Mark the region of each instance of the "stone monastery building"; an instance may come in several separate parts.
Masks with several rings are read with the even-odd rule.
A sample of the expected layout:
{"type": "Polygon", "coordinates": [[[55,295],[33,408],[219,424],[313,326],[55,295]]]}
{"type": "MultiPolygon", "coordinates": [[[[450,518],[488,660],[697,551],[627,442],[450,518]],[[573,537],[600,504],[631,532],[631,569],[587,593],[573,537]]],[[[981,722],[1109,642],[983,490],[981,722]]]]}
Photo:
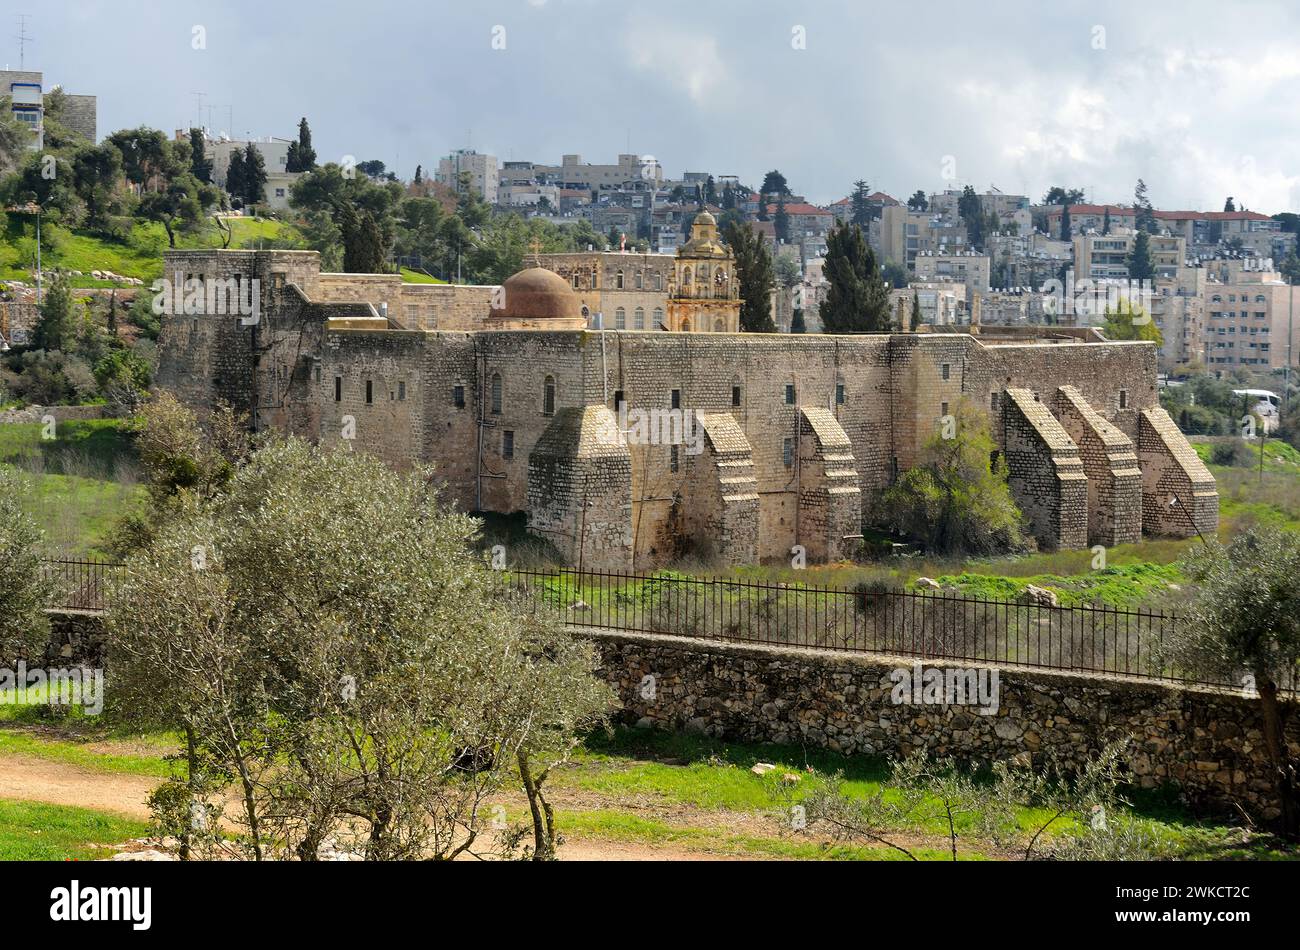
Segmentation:
{"type": "Polygon", "coordinates": [[[1214,531],[1219,517],[1215,482],[1156,399],[1156,346],[1140,342],[1106,342],[1092,331],[1024,328],[1017,337],[931,332],[854,335],[750,334],[707,330],[739,308],[732,281],[730,253],[709,245],[705,270],[690,269],[693,289],[684,294],[680,261],[669,301],[678,331],[591,329],[572,281],[542,268],[526,268],[499,288],[405,284],[395,275],[322,274],[315,251],[175,251],[165,254],[167,280],[238,288],[259,312],[241,315],[208,301],[162,318],[160,383],[197,408],[223,401],[248,415],[254,428],[275,427],[330,444],[344,438],[395,465],[432,464],[445,481],[447,496],[466,509],[527,513],[530,531],[549,540],[571,564],[588,569],[646,569],[693,550],[734,564],[788,558],[797,543],[812,560],[838,559],[851,551],[882,491],[913,462],[961,400],[987,412],[1016,498],[1041,546],[1070,548],[1137,541],[1143,534],[1184,536],[1214,531]],[[701,276],[710,290],[694,299],[701,276]]]}

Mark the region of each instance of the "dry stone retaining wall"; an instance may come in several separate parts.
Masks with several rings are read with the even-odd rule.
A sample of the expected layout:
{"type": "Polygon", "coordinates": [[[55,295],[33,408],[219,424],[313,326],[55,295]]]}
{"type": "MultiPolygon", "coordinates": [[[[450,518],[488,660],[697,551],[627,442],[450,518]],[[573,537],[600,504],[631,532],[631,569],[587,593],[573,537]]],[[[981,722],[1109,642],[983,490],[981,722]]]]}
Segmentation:
{"type": "MultiPolygon", "coordinates": [[[[1149,789],[1173,782],[1194,807],[1227,813],[1238,805],[1265,822],[1278,817],[1255,700],[1231,693],[1119,679],[1016,669],[1000,669],[997,715],[981,715],[977,706],[895,705],[891,700],[891,670],[911,667],[915,660],[766,646],[694,641],[680,637],[583,630],[599,646],[604,676],[618,694],[625,718],[642,726],[696,732],[736,741],[808,744],[848,754],[904,755],[920,748],[966,760],[1040,762],[1051,749],[1077,763],[1116,739],[1130,739],[1129,762],[1135,784],[1149,789]]],[[[1293,756],[1300,755],[1300,717],[1292,717],[1288,736],[1293,756]]],[[[951,663],[925,663],[925,667],[954,667],[951,663]]]]}

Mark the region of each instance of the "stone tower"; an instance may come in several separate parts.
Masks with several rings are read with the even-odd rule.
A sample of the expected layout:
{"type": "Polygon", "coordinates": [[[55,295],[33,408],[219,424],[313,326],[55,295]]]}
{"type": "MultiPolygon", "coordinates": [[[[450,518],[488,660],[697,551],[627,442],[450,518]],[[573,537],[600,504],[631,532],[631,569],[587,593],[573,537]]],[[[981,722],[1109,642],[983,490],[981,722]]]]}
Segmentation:
{"type": "Polygon", "coordinates": [[[739,295],[739,282],[735,273],[735,258],[731,250],[719,241],[716,219],[705,209],[693,221],[690,240],[678,249],[668,304],[668,330],[689,332],[739,332],[739,315],[742,301],[739,295]]]}

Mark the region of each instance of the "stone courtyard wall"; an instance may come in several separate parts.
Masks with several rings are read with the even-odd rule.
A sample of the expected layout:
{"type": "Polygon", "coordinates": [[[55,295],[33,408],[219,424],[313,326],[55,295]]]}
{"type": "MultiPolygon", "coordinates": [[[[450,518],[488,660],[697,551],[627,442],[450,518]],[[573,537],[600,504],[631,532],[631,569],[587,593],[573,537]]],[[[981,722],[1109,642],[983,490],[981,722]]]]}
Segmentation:
{"type": "MultiPolygon", "coordinates": [[[[934,754],[985,763],[1006,759],[1037,765],[1052,750],[1077,763],[1114,740],[1129,739],[1128,759],[1134,783],[1146,789],[1173,782],[1192,805],[1218,813],[1234,813],[1236,804],[1265,822],[1278,817],[1255,699],[1227,692],[1038,670],[1000,669],[997,714],[983,716],[976,706],[894,705],[890,671],[915,664],[913,659],[692,640],[684,638],[583,629],[600,650],[603,675],[618,694],[624,720],[648,727],[688,731],[736,741],[806,744],[848,754],[905,755],[924,747],[934,754]]],[[[1300,755],[1300,717],[1292,717],[1287,734],[1293,756],[1300,755]]],[[[952,663],[926,662],[925,668],[954,668],[952,663]]]]}

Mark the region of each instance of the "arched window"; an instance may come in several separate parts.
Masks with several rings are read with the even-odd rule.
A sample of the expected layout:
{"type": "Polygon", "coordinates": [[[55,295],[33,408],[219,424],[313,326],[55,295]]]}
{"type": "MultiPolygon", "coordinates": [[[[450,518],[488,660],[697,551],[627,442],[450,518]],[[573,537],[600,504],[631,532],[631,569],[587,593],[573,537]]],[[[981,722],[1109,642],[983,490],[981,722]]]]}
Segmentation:
{"type": "Polygon", "coordinates": [[[636,307],[634,314],[634,328],[637,330],[645,330],[645,309],[642,307],[636,307]]]}
{"type": "Polygon", "coordinates": [[[625,281],[625,276],[623,271],[619,270],[616,275],[616,289],[624,289],[625,281]]]}
{"type": "Polygon", "coordinates": [[[714,332],[722,333],[726,330],[724,321],[720,318],[716,320],[715,319],[714,332]]]}
{"type": "Polygon", "coordinates": [[[682,281],[683,285],[688,286],[691,284],[693,277],[692,269],[688,266],[683,269],[682,276],[682,281]]]}
{"type": "Polygon", "coordinates": [[[626,330],[626,315],[625,308],[621,307],[617,307],[615,314],[615,330],[626,330]]]}
{"type": "Polygon", "coordinates": [[[556,391],[556,386],[554,376],[547,375],[544,380],[543,403],[543,411],[544,415],[553,415],[555,411],[556,391]]]}
{"type": "Polygon", "coordinates": [[[691,324],[689,320],[690,319],[682,320],[681,329],[682,332],[691,332],[691,324]]]}
{"type": "Polygon", "coordinates": [[[653,289],[657,291],[662,290],[663,280],[662,274],[656,273],[653,278],[653,289]]]}
{"type": "Polygon", "coordinates": [[[503,391],[502,379],[499,373],[493,373],[491,380],[491,413],[500,415],[502,411],[503,391]]]}
{"type": "Polygon", "coordinates": [[[664,312],[662,308],[656,307],[653,314],[654,320],[653,329],[658,329],[663,325],[664,317],[664,312]]]}
{"type": "Polygon", "coordinates": [[[639,290],[643,288],[643,273],[640,271],[638,271],[635,276],[635,288],[639,290]]]}

